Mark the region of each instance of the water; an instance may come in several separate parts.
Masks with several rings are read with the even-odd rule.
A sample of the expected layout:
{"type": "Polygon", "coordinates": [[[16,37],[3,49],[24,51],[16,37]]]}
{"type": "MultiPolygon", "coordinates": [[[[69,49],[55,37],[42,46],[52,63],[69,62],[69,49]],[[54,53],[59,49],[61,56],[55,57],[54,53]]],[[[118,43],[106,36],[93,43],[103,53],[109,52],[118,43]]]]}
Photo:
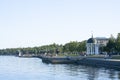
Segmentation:
{"type": "Polygon", "coordinates": [[[120,72],[116,70],[112,69],[98,68],[87,66],[76,65],[70,64],[48,64],[42,63],[41,59],[37,58],[22,58],[11,56],[0,56],[0,80],[119,80],[120,78],[120,72]]]}

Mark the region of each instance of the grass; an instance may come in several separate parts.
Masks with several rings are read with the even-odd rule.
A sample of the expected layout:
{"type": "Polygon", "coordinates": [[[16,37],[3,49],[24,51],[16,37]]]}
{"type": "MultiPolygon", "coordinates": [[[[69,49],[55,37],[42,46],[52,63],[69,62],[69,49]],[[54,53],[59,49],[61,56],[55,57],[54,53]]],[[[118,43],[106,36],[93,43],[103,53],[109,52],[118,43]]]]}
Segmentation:
{"type": "Polygon", "coordinates": [[[59,53],[58,56],[79,56],[79,54],[68,54],[66,53],[62,54],[64,53],[59,53]]]}
{"type": "Polygon", "coordinates": [[[113,55],[111,59],[120,59],[120,55],[113,55]]]}
{"type": "MultiPolygon", "coordinates": [[[[65,56],[69,56],[73,57],[80,56],[79,54],[65,53],[60,53],[56,56],[62,56],[60,57],[65,56]]],[[[85,57],[92,58],[105,58],[105,55],[88,55],[85,57]]],[[[112,55],[110,59],[120,59],[120,55],[112,55]]],[[[55,54],[54,53],[54,55],[55,55],[55,54]]]]}
{"type": "MultiPolygon", "coordinates": [[[[87,57],[94,58],[105,58],[105,55],[90,55],[87,57]]],[[[110,59],[120,59],[120,55],[112,55],[110,59]]]]}

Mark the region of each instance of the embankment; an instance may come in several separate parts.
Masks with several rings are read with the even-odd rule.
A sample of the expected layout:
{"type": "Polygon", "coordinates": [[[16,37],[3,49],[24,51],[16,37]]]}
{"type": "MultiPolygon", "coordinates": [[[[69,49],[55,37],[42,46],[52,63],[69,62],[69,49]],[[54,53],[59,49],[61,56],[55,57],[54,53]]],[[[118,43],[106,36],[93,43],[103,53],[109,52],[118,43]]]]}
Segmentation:
{"type": "Polygon", "coordinates": [[[120,60],[116,59],[107,59],[101,58],[103,59],[99,58],[84,58],[80,60],[77,60],[76,62],[77,64],[86,65],[94,66],[103,67],[112,68],[116,69],[120,69],[120,60]]]}

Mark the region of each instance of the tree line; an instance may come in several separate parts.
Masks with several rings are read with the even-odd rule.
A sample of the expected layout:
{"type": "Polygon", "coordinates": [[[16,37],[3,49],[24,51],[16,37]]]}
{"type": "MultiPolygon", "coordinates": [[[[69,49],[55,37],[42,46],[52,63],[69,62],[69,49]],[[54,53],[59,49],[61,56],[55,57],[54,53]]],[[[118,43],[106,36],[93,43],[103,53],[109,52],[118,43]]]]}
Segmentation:
{"type": "Polygon", "coordinates": [[[61,45],[54,43],[49,45],[45,45],[37,47],[33,47],[21,48],[13,48],[1,49],[0,51],[0,55],[18,55],[18,50],[19,50],[24,54],[33,54],[40,55],[38,54],[48,53],[52,54],[57,53],[74,53],[83,52],[84,50],[84,53],[86,49],[85,45],[86,47],[86,41],[79,42],[75,41],[71,41],[71,42],[64,44],[66,45],[61,45]]]}
{"type": "MultiPolygon", "coordinates": [[[[47,53],[53,54],[56,53],[71,53],[75,54],[73,53],[77,54],[75,53],[80,54],[82,54],[86,52],[86,40],[80,42],[76,41],[72,41],[63,45],[61,45],[54,43],[49,45],[45,45],[37,47],[33,47],[21,48],[13,48],[1,49],[0,51],[0,55],[18,55],[18,50],[22,51],[23,54],[35,54],[37,55],[47,53]]],[[[100,48],[101,52],[105,52],[115,54],[120,54],[120,33],[118,33],[117,37],[115,40],[114,36],[110,35],[112,36],[110,37],[108,42],[106,46],[101,46],[100,48]]]]}

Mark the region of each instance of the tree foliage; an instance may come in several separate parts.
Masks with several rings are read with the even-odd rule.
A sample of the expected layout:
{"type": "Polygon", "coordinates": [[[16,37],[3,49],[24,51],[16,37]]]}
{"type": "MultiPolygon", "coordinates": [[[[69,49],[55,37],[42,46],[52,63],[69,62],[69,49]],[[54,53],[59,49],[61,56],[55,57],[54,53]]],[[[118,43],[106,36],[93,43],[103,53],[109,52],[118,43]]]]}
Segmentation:
{"type": "Polygon", "coordinates": [[[68,43],[63,46],[63,50],[64,52],[68,52],[77,53],[82,52],[86,50],[86,41],[79,42],[75,41],[71,41],[73,42],[68,43]]]}
{"type": "Polygon", "coordinates": [[[120,33],[118,33],[116,41],[116,50],[119,54],[120,52],[120,33]]]}
{"type": "Polygon", "coordinates": [[[106,47],[107,47],[107,52],[114,52],[115,50],[115,39],[111,34],[111,37],[110,37],[106,47]]]}
{"type": "Polygon", "coordinates": [[[64,53],[65,52],[76,53],[80,52],[85,51],[85,47],[86,43],[85,41],[82,42],[72,41],[68,43],[67,43],[64,45],[59,45],[54,43],[49,45],[44,45],[39,47],[35,47],[21,48],[13,48],[9,49],[11,48],[7,49],[1,49],[0,51],[0,55],[18,55],[18,50],[22,51],[23,54],[36,54],[37,55],[42,54],[46,52],[47,53],[52,53],[50,54],[57,53],[64,53]]]}
{"type": "Polygon", "coordinates": [[[104,47],[104,51],[108,51],[106,52],[114,54],[120,53],[120,33],[118,33],[116,40],[111,34],[111,38],[110,36],[108,43],[107,42],[107,46],[104,47]]]}

